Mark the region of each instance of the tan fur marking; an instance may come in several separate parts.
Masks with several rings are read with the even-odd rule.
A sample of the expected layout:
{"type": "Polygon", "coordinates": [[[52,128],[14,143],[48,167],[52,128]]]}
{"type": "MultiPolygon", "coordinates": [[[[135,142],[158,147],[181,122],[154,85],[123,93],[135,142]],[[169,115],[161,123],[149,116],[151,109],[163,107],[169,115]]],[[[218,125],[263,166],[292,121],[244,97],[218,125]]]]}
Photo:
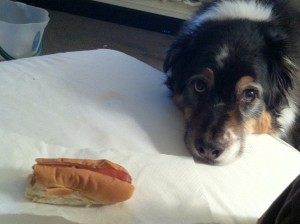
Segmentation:
{"type": "Polygon", "coordinates": [[[192,114],[192,112],[190,108],[184,107],[183,100],[183,99],[182,95],[175,95],[173,98],[173,100],[174,104],[178,107],[180,111],[182,111],[184,115],[184,119],[187,120],[189,120],[192,114]]]}
{"type": "Polygon", "coordinates": [[[185,120],[189,120],[192,116],[192,110],[189,108],[184,108],[184,118],[185,120]]]}
{"type": "Polygon", "coordinates": [[[274,130],[272,126],[272,118],[270,113],[268,112],[263,112],[259,119],[252,119],[248,121],[245,123],[245,127],[248,132],[252,134],[269,134],[274,132],[274,130]]]}
{"type": "Polygon", "coordinates": [[[214,78],[214,74],[213,70],[209,68],[205,68],[202,72],[203,77],[204,77],[209,80],[213,80],[214,78]]]}
{"type": "Polygon", "coordinates": [[[239,136],[241,131],[241,127],[238,120],[238,114],[236,111],[232,111],[228,113],[228,115],[229,117],[227,122],[226,122],[224,131],[221,142],[226,147],[224,148],[228,148],[233,145],[235,140],[236,140],[237,136],[239,136]]]}
{"type": "Polygon", "coordinates": [[[237,117],[237,113],[235,112],[230,112],[229,115],[229,119],[226,125],[228,129],[229,128],[233,130],[239,129],[238,128],[239,126],[237,117]]]}
{"type": "Polygon", "coordinates": [[[182,95],[177,95],[173,96],[173,101],[176,106],[182,111],[184,110],[183,100],[182,97],[183,99],[182,95]]]}
{"type": "Polygon", "coordinates": [[[253,83],[254,79],[250,76],[246,75],[242,77],[241,77],[239,81],[237,82],[236,87],[236,92],[239,93],[240,93],[241,90],[243,90],[243,87],[248,85],[252,83],[253,83]]]}

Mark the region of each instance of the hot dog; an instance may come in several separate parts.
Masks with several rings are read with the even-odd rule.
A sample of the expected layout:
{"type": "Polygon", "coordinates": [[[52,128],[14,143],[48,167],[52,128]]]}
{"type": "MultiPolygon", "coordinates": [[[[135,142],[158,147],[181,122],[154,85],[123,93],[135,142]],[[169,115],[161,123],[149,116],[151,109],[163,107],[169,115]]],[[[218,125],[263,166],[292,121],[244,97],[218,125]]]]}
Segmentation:
{"type": "Polygon", "coordinates": [[[60,204],[77,206],[78,205],[83,206],[113,204],[127,200],[133,195],[134,187],[131,182],[131,178],[127,170],[123,167],[117,164],[107,160],[97,160],[75,159],[62,158],[48,159],[38,158],[33,168],[33,173],[30,178],[30,186],[26,189],[25,196],[35,202],[53,204],[60,204]]]}

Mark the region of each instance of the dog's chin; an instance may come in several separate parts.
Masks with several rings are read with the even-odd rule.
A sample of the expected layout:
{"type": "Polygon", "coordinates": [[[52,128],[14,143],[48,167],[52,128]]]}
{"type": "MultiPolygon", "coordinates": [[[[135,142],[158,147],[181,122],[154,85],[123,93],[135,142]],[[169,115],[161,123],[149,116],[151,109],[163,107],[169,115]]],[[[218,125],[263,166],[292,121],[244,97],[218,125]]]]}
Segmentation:
{"type": "Polygon", "coordinates": [[[243,152],[243,145],[242,141],[234,141],[230,146],[226,148],[222,154],[218,157],[214,159],[203,157],[199,152],[194,145],[190,144],[187,144],[187,146],[193,157],[196,162],[204,163],[212,165],[226,165],[231,163],[235,161],[240,157],[243,152]]]}

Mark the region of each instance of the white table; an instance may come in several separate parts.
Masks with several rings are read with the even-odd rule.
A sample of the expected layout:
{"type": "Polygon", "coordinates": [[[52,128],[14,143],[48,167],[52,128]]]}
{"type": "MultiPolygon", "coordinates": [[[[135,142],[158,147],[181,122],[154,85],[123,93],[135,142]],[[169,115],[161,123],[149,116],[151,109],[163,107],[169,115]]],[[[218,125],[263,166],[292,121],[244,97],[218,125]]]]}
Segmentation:
{"type": "MultiPolygon", "coordinates": [[[[30,58],[0,63],[0,146],[2,164],[6,164],[10,160],[17,160],[22,173],[18,177],[17,181],[21,185],[23,176],[30,171],[33,159],[39,156],[53,156],[76,155],[89,158],[96,156],[98,152],[113,158],[131,170],[136,182],[136,197],[127,203],[134,208],[141,202],[136,201],[147,194],[142,188],[147,181],[142,179],[139,175],[150,171],[143,167],[143,163],[149,166],[166,169],[164,173],[156,172],[153,181],[160,185],[160,178],[169,181],[168,190],[157,188],[157,191],[170,192],[165,202],[164,209],[147,208],[153,216],[147,218],[146,212],[138,215],[128,212],[124,213],[124,207],[117,206],[119,214],[135,217],[126,223],[157,223],[161,220],[173,222],[171,217],[181,214],[182,220],[176,219],[181,223],[199,219],[199,223],[212,223],[212,218],[217,223],[253,224],[286,186],[300,173],[300,153],[283,142],[267,135],[249,137],[244,155],[234,163],[224,166],[214,166],[198,163],[194,163],[183,142],[184,126],[183,118],[170,99],[168,90],[163,84],[165,77],[163,73],[123,53],[110,50],[95,50],[93,51],[73,52],[30,58]],[[193,210],[193,204],[199,207],[199,213],[193,210]],[[19,156],[22,147],[28,151],[19,156]],[[186,180],[186,186],[179,183],[186,180]],[[191,185],[191,190],[185,188],[191,185]],[[172,199],[172,194],[177,195],[172,199]]],[[[6,214],[9,209],[0,209],[0,222],[18,223],[19,216],[15,214],[6,214]]],[[[42,217],[47,221],[42,212],[39,216],[31,216],[19,208],[17,214],[22,214],[21,219],[29,223],[42,217]]],[[[57,223],[67,223],[71,222],[85,223],[81,220],[65,220],[57,223]]],[[[10,186],[2,187],[0,191],[3,197],[10,186]]],[[[108,216],[112,209],[101,208],[108,216]]],[[[148,204],[152,204],[150,193],[147,197],[148,204]]],[[[0,165],[3,176],[7,171],[0,165]]],[[[16,172],[16,163],[10,166],[16,172]]],[[[159,201],[165,194],[160,192],[159,201]]]]}

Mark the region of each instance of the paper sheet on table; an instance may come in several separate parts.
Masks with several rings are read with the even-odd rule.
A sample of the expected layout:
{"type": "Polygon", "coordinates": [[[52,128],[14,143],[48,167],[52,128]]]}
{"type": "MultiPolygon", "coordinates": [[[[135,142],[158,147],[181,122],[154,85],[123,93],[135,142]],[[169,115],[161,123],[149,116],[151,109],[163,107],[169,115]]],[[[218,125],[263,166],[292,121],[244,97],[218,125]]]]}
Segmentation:
{"type": "Polygon", "coordinates": [[[131,223],[211,223],[212,219],[208,204],[202,192],[201,182],[198,178],[193,160],[190,158],[165,155],[125,152],[120,149],[70,149],[58,146],[47,145],[42,141],[37,141],[21,135],[0,130],[0,150],[1,154],[0,169],[0,220],[12,218],[11,214],[17,214],[14,220],[20,220],[19,214],[24,215],[24,220],[30,219],[30,215],[36,215],[37,219],[47,216],[53,216],[62,217],[71,222],[80,223],[131,223]],[[104,158],[109,159],[122,165],[128,169],[133,178],[133,182],[136,188],[133,197],[128,201],[114,205],[88,208],[81,207],[58,206],[33,203],[24,198],[24,193],[26,186],[26,177],[32,172],[31,168],[36,157],[44,157],[48,158],[59,157],[100,159],[104,158]]]}
{"type": "Polygon", "coordinates": [[[242,157],[231,163],[224,166],[209,166],[205,164],[196,164],[197,170],[202,178],[202,182],[206,197],[213,212],[215,219],[223,224],[230,224],[234,223],[239,224],[255,224],[257,220],[267,209],[271,204],[279,195],[300,173],[300,153],[286,143],[281,140],[268,135],[252,135],[247,137],[246,145],[242,157]]]}

